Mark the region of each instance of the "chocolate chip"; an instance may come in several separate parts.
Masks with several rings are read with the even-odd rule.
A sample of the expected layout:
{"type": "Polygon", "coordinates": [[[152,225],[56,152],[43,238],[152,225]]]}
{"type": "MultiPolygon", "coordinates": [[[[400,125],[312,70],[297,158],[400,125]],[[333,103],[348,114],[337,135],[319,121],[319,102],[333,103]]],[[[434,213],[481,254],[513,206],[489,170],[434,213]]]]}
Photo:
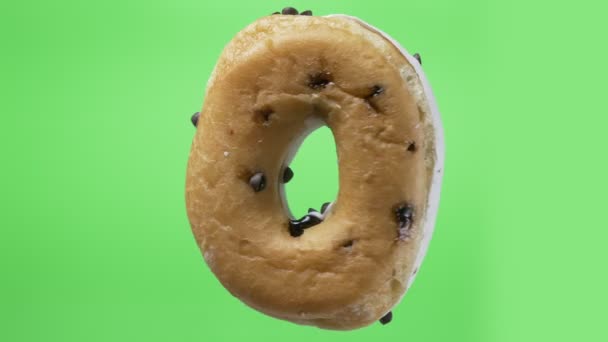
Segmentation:
{"type": "Polygon", "coordinates": [[[311,10],[306,10],[302,12],[301,11],[300,15],[308,16],[312,16],[313,14],[311,10]]]}
{"type": "Polygon", "coordinates": [[[298,12],[295,8],[291,7],[287,7],[282,10],[282,14],[287,15],[297,15],[298,13],[298,12]]]}
{"type": "Polygon", "coordinates": [[[397,219],[400,223],[405,221],[411,219],[413,212],[413,208],[411,205],[407,204],[400,204],[395,211],[396,217],[397,219]]]}
{"type": "Polygon", "coordinates": [[[309,228],[322,222],[320,218],[314,215],[305,215],[304,217],[298,220],[292,219],[289,220],[289,231],[291,235],[295,237],[302,235],[304,229],[309,228]]]}
{"type": "Polygon", "coordinates": [[[413,215],[414,209],[412,205],[408,204],[400,204],[395,210],[395,215],[398,222],[398,240],[405,240],[410,237],[410,231],[413,219],[413,215]]]}
{"type": "Polygon", "coordinates": [[[367,103],[374,111],[379,112],[379,108],[377,104],[373,101],[372,100],[383,93],[385,89],[382,86],[378,85],[374,85],[371,89],[370,93],[364,99],[367,103]]]}
{"type": "Polygon", "coordinates": [[[332,202],[327,202],[323,204],[321,208],[321,213],[324,214],[327,209],[331,203],[332,202]]]}
{"type": "Polygon", "coordinates": [[[322,222],[322,221],[319,217],[311,215],[307,215],[301,219],[299,223],[302,228],[305,229],[309,228],[322,222]]]}
{"type": "Polygon", "coordinates": [[[191,120],[192,124],[196,127],[197,127],[197,124],[200,116],[200,112],[196,112],[192,115],[191,120]]]}
{"type": "Polygon", "coordinates": [[[313,208],[309,208],[308,211],[308,213],[317,212],[319,212],[317,210],[313,208]]]}
{"type": "Polygon", "coordinates": [[[265,176],[263,173],[259,172],[257,173],[256,173],[250,178],[249,183],[255,192],[259,192],[265,188],[266,182],[265,176]]]}
{"type": "Polygon", "coordinates": [[[379,321],[382,325],[385,325],[391,322],[392,320],[392,311],[389,311],[386,315],[382,317],[379,321]]]}
{"type": "Polygon", "coordinates": [[[327,72],[322,72],[310,76],[309,78],[309,82],[308,86],[313,89],[319,89],[323,88],[331,82],[331,74],[327,72]]]}
{"type": "Polygon", "coordinates": [[[287,183],[293,178],[294,174],[292,169],[288,167],[286,167],[283,173],[283,180],[282,178],[283,183],[287,183]]]}
{"type": "Polygon", "coordinates": [[[270,15],[274,15],[281,14],[281,13],[277,11],[278,12],[274,12],[270,15]]]}
{"type": "Polygon", "coordinates": [[[349,240],[347,241],[341,245],[343,246],[341,247],[348,248],[349,248],[353,246],[354,241],[353,240],[349,240]]]}
{"type": "Polygon", "coordinates": [[[411,142],[411,144],[410,142],[407,148],[407,150],[411,152],[415,152],[417,149],[416,143],[415,142],[411,142]]]}
{"type": "Polygon", "coordinates": [[[413,56],[418,62],[421,65],[422,64],[421,59],[421,57],[419,53],[415,53],[413,56]]]}
{"type": "Polygon", "coordinates": [[[292,237],[297,237],[302,235],[304,231],[302,228],[294,224],[293,225],[291,220],[290,219],[289,228],[289,232],[292,237]]]}
{"type": "Polygon", "coordinates": [[[255,120],[262,123],[263,124],[268,125],[271,118],[271,115],[275,113],[274,112],[270,107],[264,107],[264,108],[257,110],[255,114],[255,120]]]}
{"type": "Polygon", "coordinates": [[[367,97],[374,97],[378,96],[384,92],[384,88],[378,85],[374,85],[372,88],[371,94],[367,97]]]}

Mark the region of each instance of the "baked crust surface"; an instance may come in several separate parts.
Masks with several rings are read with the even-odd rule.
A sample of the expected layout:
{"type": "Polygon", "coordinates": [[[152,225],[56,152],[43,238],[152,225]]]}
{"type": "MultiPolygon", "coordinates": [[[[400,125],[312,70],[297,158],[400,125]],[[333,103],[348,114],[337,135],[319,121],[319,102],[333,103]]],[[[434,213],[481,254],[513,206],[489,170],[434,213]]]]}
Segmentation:
{"type": "Polygon", "coordinates": [[[225,48],[209,81],[187,168],[186,193],[187,212],[195,238],[209,267],[226,289],[251,307],[277,318],[330,329],[353,329],[373,323],[385,314],[401,299],[415,270],[436,161],[435,130],[420,86],[413,68],[399,50],[381,35],[348,18],[275,15],[262,18],[241,31],[225,48]],[[289,213],[282,195],[281,175],[299,144],[310,130],[326,124],[334,134],[339,163],[339,194],[327,218],[298,237],[290,236],[288,229],[289,213]],[[404,204],[413,207],[412,223],[400,233],[395,210],[404,204]],[[256,193],[248,183],[253,174],[260,172],[266,176],[266,188],[256,193]]]}

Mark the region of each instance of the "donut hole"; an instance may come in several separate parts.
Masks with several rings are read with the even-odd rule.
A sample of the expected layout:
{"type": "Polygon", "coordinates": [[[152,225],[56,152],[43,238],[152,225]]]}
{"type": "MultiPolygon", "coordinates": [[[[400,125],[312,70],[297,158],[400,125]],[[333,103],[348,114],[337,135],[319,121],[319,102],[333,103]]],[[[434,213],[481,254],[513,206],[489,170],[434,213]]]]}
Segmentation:
{"type": "Polygon", "coordinates": [[[324,203],[334,201],[338,192],[338,163],[334,138],[330,129],[326,126],[322,126],[311,133],[304,140],[297,151],[293,160],[289,166],[293,171],[294,175],[290,182],[285,185],[285,194],[287,206],[294,217],[299,218],[307,214],[310,207],[321,212],[321,208],[324,203]]]}

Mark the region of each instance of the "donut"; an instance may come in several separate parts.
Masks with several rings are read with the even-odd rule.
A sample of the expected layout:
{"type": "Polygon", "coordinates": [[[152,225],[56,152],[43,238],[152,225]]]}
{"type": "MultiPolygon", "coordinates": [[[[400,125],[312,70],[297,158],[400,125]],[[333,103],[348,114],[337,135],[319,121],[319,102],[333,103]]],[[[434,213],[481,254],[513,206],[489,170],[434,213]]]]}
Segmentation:
{"type": "Polygon", "coordinates": [[[388,35],[357,18],[345,15],[313,16],[311,11],[299,12],[292,7],[257,20],[238,33],[224,49],[208,81],[202,110],[191,117],[196,128],[187,165],[185,196],[187,213],[194,237],[210,270],[230,293],[252,308],[272,317],[300,324],[335,330],[349,330],[364,327],[378,321],[384,325],[392,320],[392,312],[412,283],[424,257],[432,234],[438,207],[443,165],[443,131],[433,94],[421,68],[420,56],[410,54],[388,35]],[[339,165],[339,189],[337,198],[309,211],[304,217],[293,217],[286,200],[284,186],[299,171],[290,169],[290,162],[306,136],[321,126],[329,127],[334,137],[339,165]]]}

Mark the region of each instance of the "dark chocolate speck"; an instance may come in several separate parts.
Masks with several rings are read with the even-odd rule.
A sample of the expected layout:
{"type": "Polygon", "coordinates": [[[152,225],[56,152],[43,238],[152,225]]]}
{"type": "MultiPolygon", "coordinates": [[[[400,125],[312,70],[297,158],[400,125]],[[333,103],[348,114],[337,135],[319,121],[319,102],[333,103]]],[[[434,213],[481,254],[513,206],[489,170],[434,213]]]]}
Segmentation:
{"type": "Polygon", "coordinates": [[[257,173],[256,173],[250,178],[249,183],[252,188],[256,192],[262,191],[265,187],[266,183],[265,175],[263,173],[259,172],[257,173]]]}
{"type": "Polygon", "coordinates": [[[302,228],[296,225],[292,224],[292,222],[290,219],[289,226],[289,232],[292,237],[298,237],[302,235],[304,231],[302,228]]]}
{"type": "Polygon", "coordinates": [[[306,10],[302,12],[299,14],[306,16],[312,16],[313,14],[311,10],[306,10]]]}
{"type": "Polygon", "coordinates": [[[197,124],[200,116],[200,112],[196,112],[192,115],[191,120],[192,124],[196,127],[197,127],[197,124]]]}
{"type": "Polygon", "coordinates": [[[372,88],[372,91],[369,97],[374,97],[378,96],[384,92],[384,88],[378,85],[374,85],[372,88]]]}
{"type": "Polygon", "coordinates": [[[382,317],[379,321],[381,324],[385,325],[391,322],[392,320],[392,311],[389,311],[386,315],[382,317]]]}
{"type": "Polygon", "coordinates": [[[269,125],[270,123],[271,117],[274,113],[273,109],[269,107],[263,107],[255,112],[256,115],[254,116],[255,120],[256,121],[263,124],[264,125],[269,125]]]}
{"type": "Polygon", "coordinates": [[[287,7],[282,10],[282,14],[287,15],[297,15],[299,13],[296,8],[291,7],[287,7]]]}
{"type": "Polygon", "coordinates": [[[295,237],[299,236],[303,234],[303,230],[309,228],[322,222],[321,219],[313,215],[305,215],[304,217],[298,220],[294,219],[289,219],[289,231],[292,236],[295,237]]]}
{"type": "Polygon", "coordinates": [[[418,62],[421,66],[422,65],[421,58],[420,54],[419,53],[415,53],[413,56],[418,62]]]}
{"type": "Polygon", "coordinates": [[[413,214],[413,208],[412,206],[408,204],[403,204],[405,205],[401,205],[396,209],[395,210],[395,214],[398,222],[401,223],[405,223],[409,221],[411,221],[413,214]]]}
{"type": "Polygon", "coordinates": [[[410,230],[412,226],[413,220],[414,211],[414,207],[410,204],[405,203],[398,206],[395,210],[395,216],[398,223],[398,235],[397,239],[400,241],[406,241],[410,236],[410,230]]]}
{"type": "Polygon", "coordinates": [[[290,167],[286,167],[283,173],[283,177],[282,179],[283,183],[287,183],[292,179],[294,175],[293,171],[290,167]]]}
{"type": "Polygon", "coordinates": [[[332,80],[331,78],[331,74],[328,72],[321,72],[310,76],[308,86],[313,89],[321,89],[328,85],[332,80]]]}

